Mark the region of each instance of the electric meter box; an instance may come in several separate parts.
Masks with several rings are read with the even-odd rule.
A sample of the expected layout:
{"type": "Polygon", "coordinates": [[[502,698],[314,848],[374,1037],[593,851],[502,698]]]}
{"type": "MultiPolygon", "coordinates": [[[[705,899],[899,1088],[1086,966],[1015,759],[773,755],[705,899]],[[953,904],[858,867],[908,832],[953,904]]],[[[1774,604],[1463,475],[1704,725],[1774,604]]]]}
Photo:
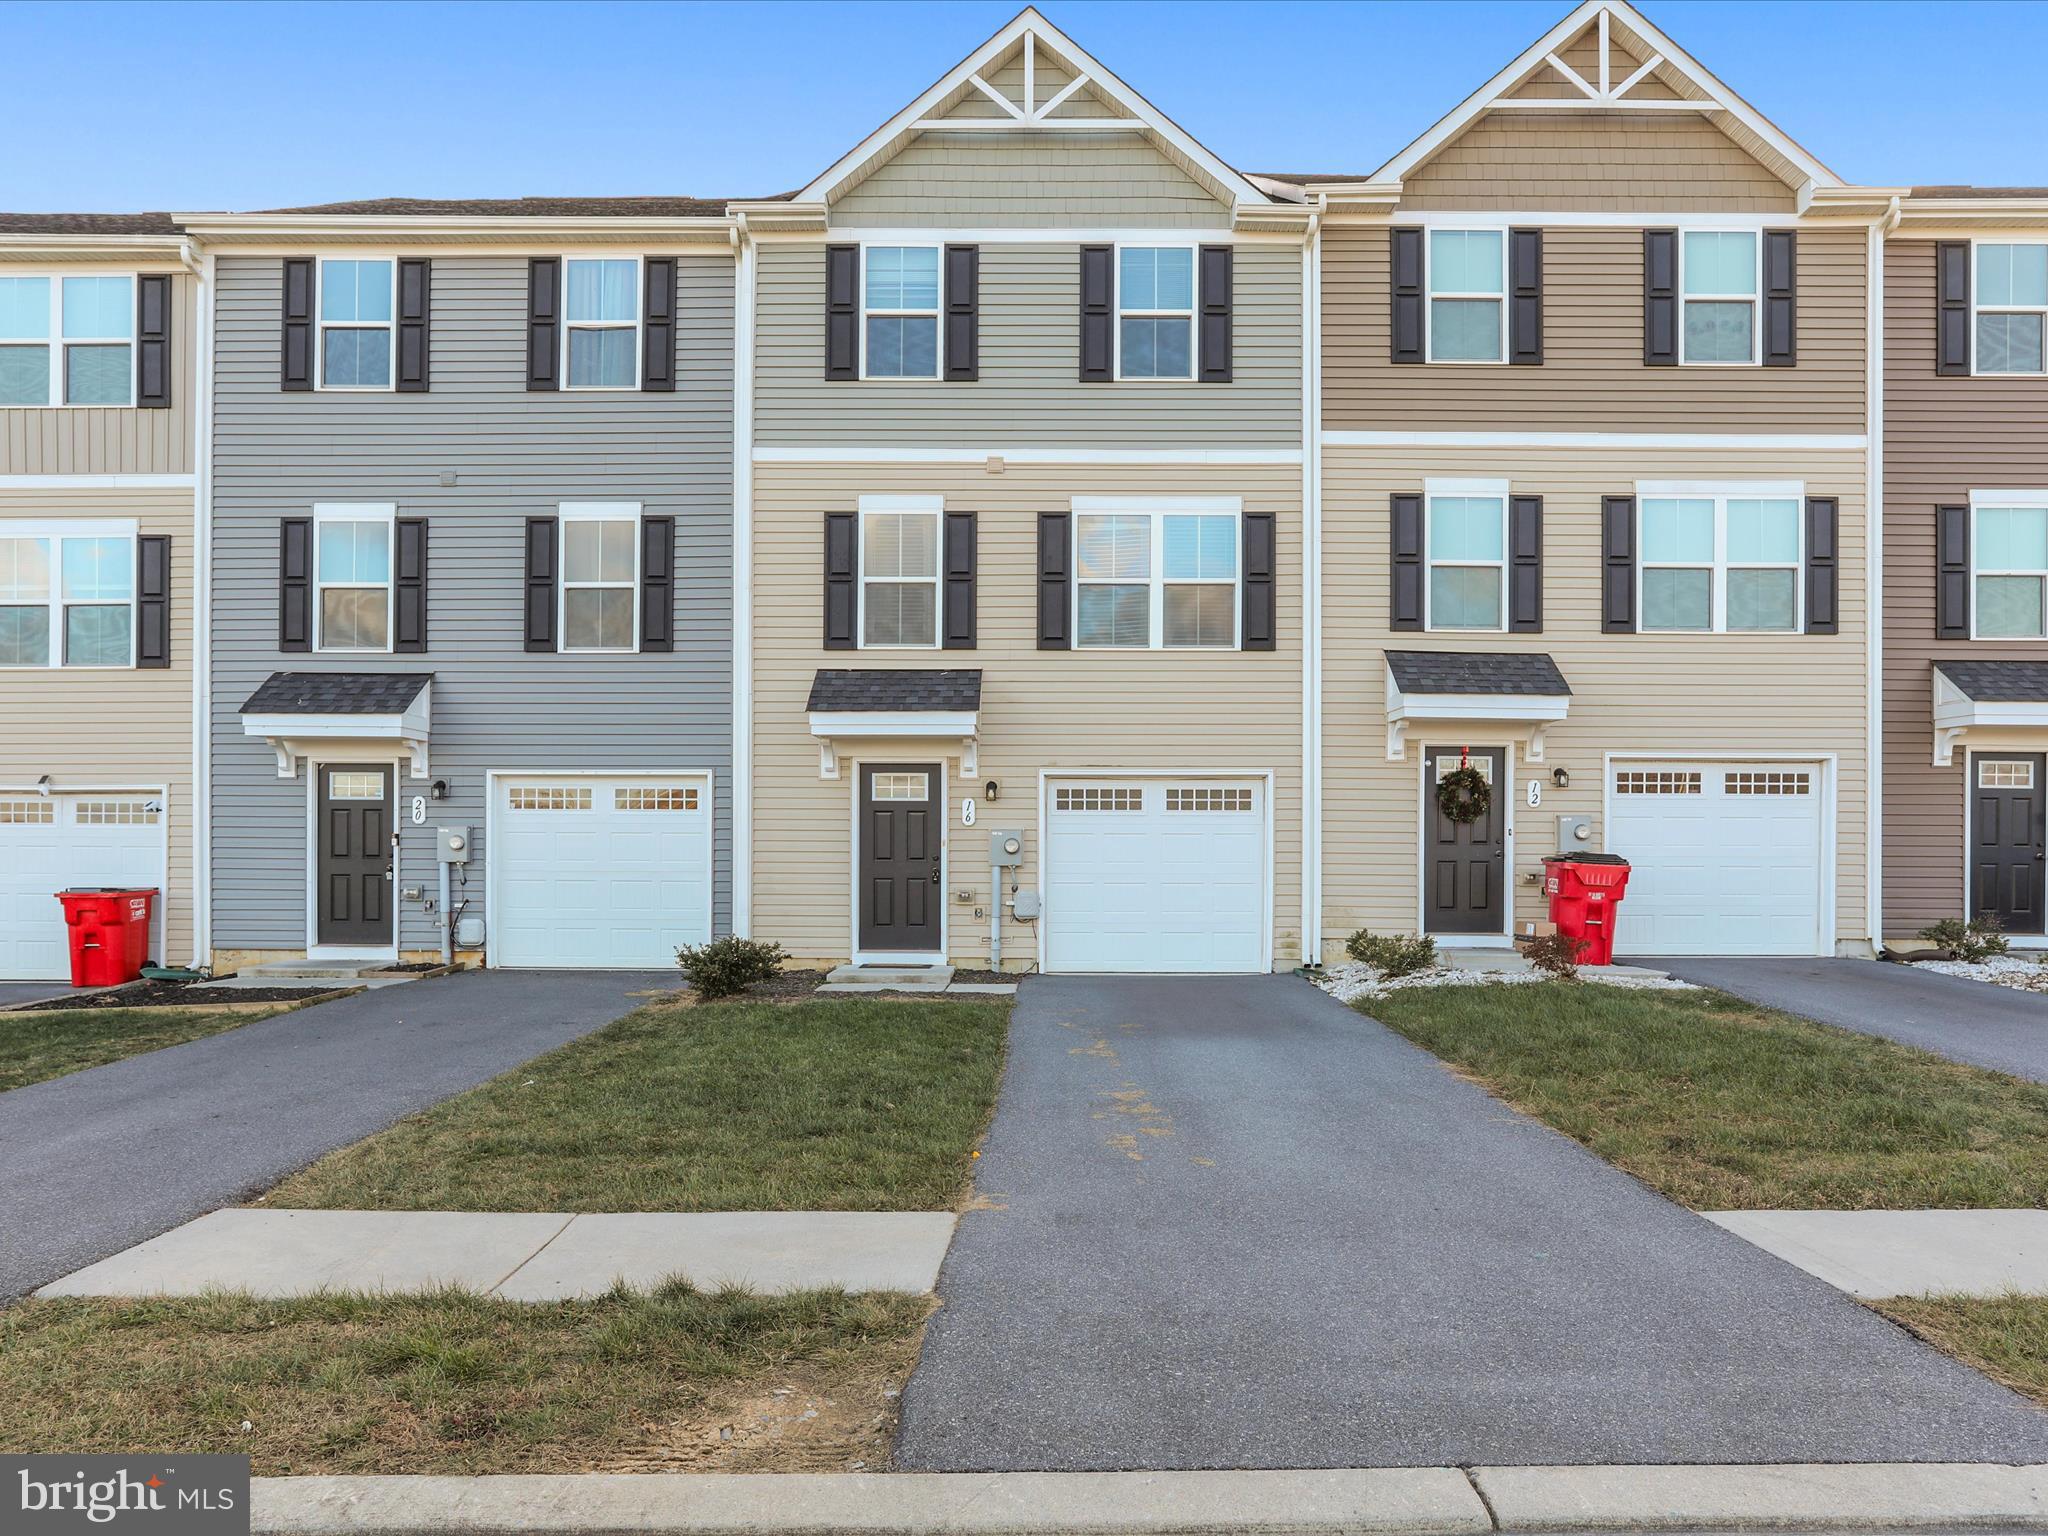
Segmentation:
{"type": "Polygon", "coordinates": [[[990,861],[992,866],[1013,868],[1022,864],[1024,839],[1021,830],[997,830],[990,834],[990,861]]]}
{"type": "Polygon", "coordinates": [[[467,826],[438,826],[437,831],[437,857],[439,862],[447,864],[465,864],[470,861],[471,829],[467,826]]]}

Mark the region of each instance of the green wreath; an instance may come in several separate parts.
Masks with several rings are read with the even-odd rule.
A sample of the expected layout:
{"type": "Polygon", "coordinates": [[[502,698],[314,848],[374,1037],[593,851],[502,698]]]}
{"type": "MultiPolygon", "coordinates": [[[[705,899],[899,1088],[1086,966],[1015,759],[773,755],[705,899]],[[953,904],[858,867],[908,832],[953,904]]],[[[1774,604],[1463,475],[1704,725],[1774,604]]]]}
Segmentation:
{"type": "Polygon", "coordinates": [[[1465,763],[1443,777],[1435,788],[1438,811],[1453,824],[1463,825],[1476,822],[1487,814],[1491,805],[1491,786],[1477,768],[1465,763]]]}

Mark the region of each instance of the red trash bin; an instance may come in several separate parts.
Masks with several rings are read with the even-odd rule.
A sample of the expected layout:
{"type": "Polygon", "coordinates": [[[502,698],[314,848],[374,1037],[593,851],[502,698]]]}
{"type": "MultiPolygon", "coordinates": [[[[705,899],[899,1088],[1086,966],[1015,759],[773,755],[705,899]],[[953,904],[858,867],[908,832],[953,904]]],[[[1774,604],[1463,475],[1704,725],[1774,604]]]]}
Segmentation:
{"type": "Polygon", "coordinates": [[[1626,859],[1616,854],[1585,853],[1545,857],[1545,889],[1550,899],[1550,919],[1562,934],[1582,941],[1578,963],[1603,966],[1612,964],[1618,906],[1625,896],[1631,867],[1626,859]]]}
{"type": "Polygon", "coordinates": [[[71,983],[75,987],[118,985],[138,979],[147,958],[155,888],[72,888],[56,894],[63,907],[70,940],[71,983]]]}

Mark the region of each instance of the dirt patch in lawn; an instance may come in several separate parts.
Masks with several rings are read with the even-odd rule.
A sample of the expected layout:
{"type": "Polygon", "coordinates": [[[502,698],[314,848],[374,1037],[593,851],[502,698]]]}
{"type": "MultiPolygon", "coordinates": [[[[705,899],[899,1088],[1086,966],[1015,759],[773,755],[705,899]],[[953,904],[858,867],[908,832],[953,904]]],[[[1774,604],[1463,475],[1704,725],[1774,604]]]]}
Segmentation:
{"type": "Polygon", "coordinates": [[[146,981],[108,990],[46,1000],[14,1011],[23,1013],[46,1012],[70,1012],[102,1009],[213,1006],[232,1003],[302,1002],[343,989],[326,982],[309,985],[214,990],[197,983],[146,981]]]}

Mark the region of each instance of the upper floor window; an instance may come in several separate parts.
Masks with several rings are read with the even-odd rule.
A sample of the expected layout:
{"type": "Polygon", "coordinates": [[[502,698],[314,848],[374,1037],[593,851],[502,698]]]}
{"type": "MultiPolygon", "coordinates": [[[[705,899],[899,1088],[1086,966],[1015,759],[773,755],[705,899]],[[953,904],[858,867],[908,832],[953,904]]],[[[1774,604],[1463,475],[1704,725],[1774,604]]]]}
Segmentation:
{"type": "Polygon", "coordinates": [[[639,258],[573,258],[566,258],[566,302],[564,314],[565,380],[569,389],[636,389],[639,384],[639,258]]]}
{"type": "Polygon", "coordinates": [[[58,525],[0,524],[0,667],[129,667],[134,665],[136,539],[133,524],[81,522],[58,525]]]}
{"type": "Polygon", "coordinates": [[[319,650],[384,651],[391,649],[390,620],[392,605],[392,549],[395,505],[340,504],[315,506],[315,579],[317,590],[318,646],[319,650]]]}
{"type": "Polygon", "coordinates": [[[388,259],[322,259],[319,263],[319,377],[321,389],[389,390],[392,386],[395,329],[393,323],[393,262],[388,259]]]}
{"type": "Polygon", "coordinates": [[[1974,635],[1980,638],[2048,638],[2048,504],[2029,505],[1974,505],[1973,565],[1974,635]]]}
{"type": "Polygon", "coordinates": [[[1975,372],[1982,374],[2041,374],[2044,370],[2044,318],[2048,318],[2048,244],[1979,242],[1974,249],[1975,264],[1973,338],[1975,372]]]}
{"type": "Polygon", "coordinates": [[[0,406],[127,406],[135,404],[134,366],[135,282],[131,275],[92,275],[64,276],[0,276],[0,406]]]}
{"type": "Polygon", "coordinates": [[[1425,528],[1427,572],[1425,626],[1433,630],[1501,630],[1505,628],[1507,565],[1507,486],[1452,485],[1429,487],[1425,528]]]}
{"type": "Polygon", "coordinates": [[[1192,379],[1194,367],[1195,254],[1193,247],[1125,247],[1118,247],[1117,309],[1118,313],[1117,358],[1118,377],[1125,379],[1192,379]]]}
{"type": "Polygon", "coordinates": [[[864,376],[873,379],[936,379],[939,375],[940,249],[935,246],[868,246],[863,252],[864,376]]]}
{"type": "Polygon", "coordinates": [[[1760,284],[1760,239],[1755,231],[1690,230],[1682,233],[1680,275],[1683,304],[1682,361],[1689,364],[1754,364],[1757,360],[1757,307],[1760,284]]]}
{"type": "Polygon", "coordinates": [[[1427,283],[1429,297],[1428,358],[1435,362],[1500,362],[1505,358],[1507,239],[1503,230],[1432,229],[1428,234],[1427,283]]]}
{"type": "Polygon", "coordinates": [[[561,505],[562,550],[560,631],[563,651],[607,652],[636,650],[639,625],[640,506],[636,503],[582,503],[561,505]]]}
{"type": "Polygon", "coordinates": [[[1640,628],[1645,631],[1791,632],[1800,626],[1801,496],[1759,494],[1734,488],[1728,492],[1640,496],[1640,628]]]}
{"type": "Polygon", "coordinates": [[[861,504],[860,629],[862,647],[930,648],[938,646],[940,505],[939,498],[864,499],[861,504]]]}
{"type": "Polygon", "coordinates": [[[1155,511],[1128,504],[1099,504],[1092,511],[1077,501],[1075,515],[1075,645],[1084,648],[1236,648],[1239,624],[1239,519],[1236,511],[1161,508],[1155,511]]]}

